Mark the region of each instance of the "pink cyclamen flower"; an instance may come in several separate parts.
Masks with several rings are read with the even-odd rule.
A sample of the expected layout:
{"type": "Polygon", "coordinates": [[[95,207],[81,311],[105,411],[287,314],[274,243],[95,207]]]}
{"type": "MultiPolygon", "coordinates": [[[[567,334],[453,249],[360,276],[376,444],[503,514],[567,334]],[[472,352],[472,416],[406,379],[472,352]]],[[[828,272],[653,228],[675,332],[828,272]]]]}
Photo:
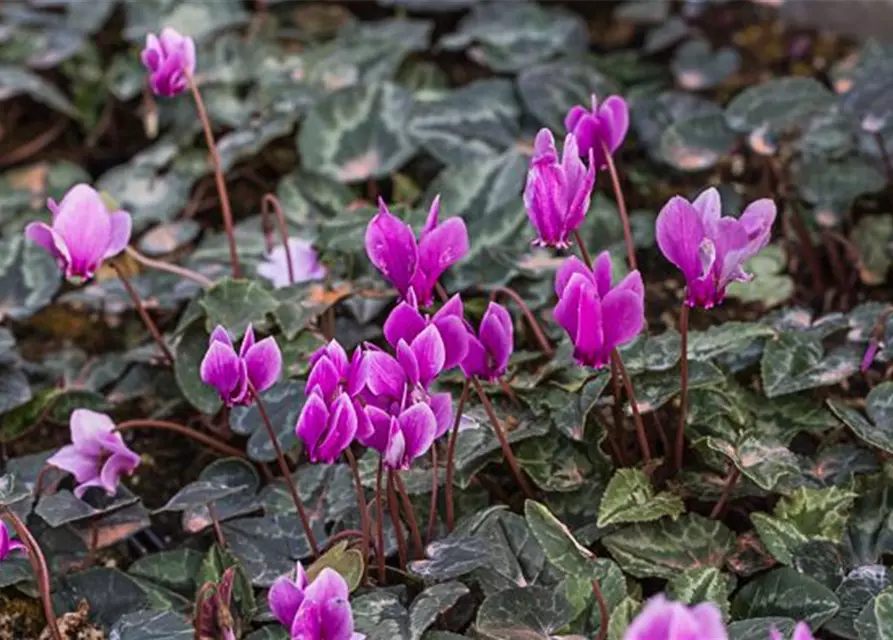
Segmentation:
{"type": "Polygon", "coordinates": [[[248,326],[238,354],[226,329],[218,325],[211,334],[209,341],[209,347],[201,363],[200,372],[201,379],[205,384],[215,387],[226,406],[249,405],[254,401],[253,389],[257,393],[263,392],[273,386],[280,376],[282,364],[281,352],[274,338],[268,337],[256,343],[252,325],[248,326]]]}
{"type": "MultiPolygon", "coordinates": [[[[288,238],[288,252],[291,257],[294,279],[294,283],[302,283],[315,280],[323,280],[326,275],[326,269],[319,261],[317,253],[310,242],[297,238],[288,238]]],[[[288,261],[285,248],[279,245],[265,256],[265,261],[260,263],[257,268],[258,274],[271,282],[274,288],[283,288],[291,284],[288,267],[288,261]]]]}
{"type": "Polygon", "coordinates": [[[391,346],[396,348],[400,340],[410,343],[429,326],[434,326],[439,333],[444,346],[444,355],[443,370],[449,370],[459,365],[468,353],[468,332],[464,319],[463,303],[459,294],[453,295],[432,317],[419,313],[414,294],[410,293],[406,299],[398,304],[389,315],[384,324],[383,330],[386,339],[391,346]]]}
{"type": "Polygon", "coordinates": [[[663,595],[657,595],[649,600],[624,633],[623,640],[728,640],[728,635],[719,609],[713,602],[706,602],[690,607],[681,603],[667,600],[663,595]]]}
{"type": "Polygon", "coordinates": [[[614,349],[632,340],[641,330],[644,324],[644,288],[639,270],[631,271],[620,283],[612,287],[612,265],[609,253],[605,251],[597,256],[592,271],[575,256],[564,261],[556,276],[555,287],[559,300],[554,310],[554,318],[568,334],[574,345],[574,358],[578,363],[600,369],[607,364],[614,349]]]}
{"type": "Polygon", "coordinates": [[[772,225],[776,216],[776,204],[770,199],[755,200],[747,207],[739,219],[721,216],[721,202],[719,192],[714,188],[708,188],[691,203],[681,196],[672,197],[661,210],[656,221],[656,237],[658,245],[666,258],[681,270],[687,282],[687,304],[692,307],[699,306],[709,309],[723,301],[728,285],[734,281],[748,281],[753,277],[743,270],[743,264],[762,250],[769,242],[772,225]]]}
{"type": "Polygon", "coordinates": [[[590,204],[591,193],[595,182],[595,168],[591,158],[588,168],[578,155],[577,140],[573,134],[568,134],[565,139],[562,158],[560,162],[552,133],[546,128],[539,130],[534,143],[534,154],[529,168],[523,197],[527,214],[538,235],[533,245],[566,248],[570,246],[570,237],[583,221],[590,204]]]}
{"type": "Polygon", "coordinates": [[[177,95],[185,91],[188,86],[186,75],[194,75],[196,61],[195,44],[192,38],[182,35],[171,27],[165,27],[157,38],[154,34],[147,34],[145,47],[141,54],[141,61],[149,72],[149,80],[152,91],[157,95],[169,97],[177,95]]]}
{"type": "Polygon", "coordinates": [[[878,352],[882,345],[877,339],[871,338],[864,353],[860,368],[861,372],[864,373],[871,367],[878,352]]]}
{"type": "MultiPolygon", "coordinates": [[[[808,626],[805,622],[799,622],[796,626],[791,640],[815,640],[815,639],[808,626]]],[[[783,637],[780,632],[773,628],[770,632],[770,640],[783,640],[783,637]]]]}
{"type": "Polygon", "coordinates": [[[0,519],[0,563],[4,560],[12,553],[18,551],[24,551],[26,548],[24,544],[17,540],[12,539],[5,523],[0,519]]]}
{"type": "Polygon", "coordinates": [[[115,425],[109,416],[86,409],[78,409],[72,412],[70,422],[71,444],[61,447],[46,463],[73,474],[78,485],[74,490],[74,495],[81,499],[89,487],[101,487],[110,495],[115,494],[121,475],[132,473],[140,464],[140,456],[127,447],[120,433],[115,430],[115,425]]]}
{"type": "Polygon", "coordinates": [[[99,193],[87,184],[78,184],[70,188],[58,205],[51,197],[46,203],[53,215],[52,226],[41,222],[30,222],[25,229],[25,236],[43,248],[53,256],[66,278],[76,283],[84,282],[92,278],[104,260],[121,252],[128,244],[131,233],[131,216],[125,211],[109,212],[99,193]]]}
{"type": "Polygon", "coordinates": [[[477,335],[469,332],[469,343],[467,355],[461,364],[462,371],[468,377],[476,376],[488,380],[494,380],[505,373],[513,348],[513,323],[509,312],[502,306],[494,302],[490,302],[482,318],[477,335]]]}
{"type": "Polygon", "coordinates": [[[368,224],[365,235],[365,248],[370,261],[394,286],[404,299],[411,290],[421,305],[428,306],[432,303],[434,288],[439,277],[453,264],[465,257],[469,250],[468,232],[461,217],[455,216],[440,224],[438,220],[439,210],[439,195],[433,201],[426,221],[417,240],[411,227],[389,212],[385,202],[379,197],[379,211],[368,224]]]}
{"type": "Polygon", "coordinates": [[[349,601],[349,588],[343,577],[336,571],[325,567],[311,583],[301,565],[297,563],[295,576],[282,576],[276,580],[268,593],[269,608],[278,621],[289,630],[290,638],[297,640],[362,640],[366,636],[355,632],[352,612],[349,601]]]}
{"type": "Polygon", "coordinates": [[[629,128],[629,109],[625,100],[618,96],[610,96],[599,105],[596,95],[591,95],[591,111],[579,105],[571,109],[565,119],[565,128],[576,137],[580,155],[587,156],[591,151],[595,167],[599,169],[607,167],[607,158],[603,145],[612,156],[623,142],[629,128]]]}

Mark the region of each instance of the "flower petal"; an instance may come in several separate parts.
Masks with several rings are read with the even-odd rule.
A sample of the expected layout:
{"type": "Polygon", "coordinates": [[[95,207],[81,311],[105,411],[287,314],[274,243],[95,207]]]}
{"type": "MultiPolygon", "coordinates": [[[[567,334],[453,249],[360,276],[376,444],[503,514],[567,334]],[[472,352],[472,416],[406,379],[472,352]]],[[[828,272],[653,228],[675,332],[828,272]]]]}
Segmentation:
{"type": "Polygon", "coordinates": [[[305,591],[305,598],[311,601],[319,603],[323,603],[336,598],[347,599],[349,596],[349,589],[346,582],[340,573],[328,567],[324,567],[305,591]]]}
{"type": "Polygon", "coordinates": [[[403,368],[407,379],[410,385],[414,386],[419,384],[420,380],[420,364],[409,344],[402,340],[398,344],[396,350],[396,356],[398,361],[403,368]]]}
{"type": "Polygon", "coordinates": [[[699,246],[705,237],[705,229],[699,214],[691,204],[680,196],[675,196],[667,202],[658,215],[656,223],[656,237],[658,245],[666,258],[680,269],[687,280],[691,281],[701,276],[701,267],[698,255],[699,246]]]}
{"type": "Polygon", "coordinates": [[[68,248],[66,247],[64,239],[49,226],[41,222],[32,222],[27,225],[24,233],[27,238],[43,248],[54,257],[61,268],[66,269],[71,260],[68,248]]]}
{"type": "Polygon", "coordinates": [[[592,271],[576,256],[572,256],[563,262],[556,273],[555,286],[556,295],[559,297],[563,296],[566,289],[570,281],[575,274],[579,274],[588,280],[595,284],[595,277],[592,271]]]}
{"type": "Polygon", "coordinates": [[[602,298],[611,290],[612,278],[612,262],[611,257],[608,251],[603,251],[595,258],[593,269],[593,274],[598,294],[602,298]]]}
{"type": "Polygon", "coordinates": [[[406,383],[406,375],[398,361],[386,353],[378,351],[369,351],[364,354],[361,365],[364,371],[363,378],[368,389],[375,395],[385,395],[395,399],[401,397],[406,383]]]}
{"type": "Polygon", "coordinates": [[[577,316],[575,334],[571,334],[571,338],[574,345],[574,356],[577,361],[589,366],[600,367],[604,365],[606,360],[606,338],[604,330],[604,319],[602,303],[599,299],[595,287],[591,284],[578,281],[578,305],[576,310],[577,316]]]}
{"type": "Polygon", "coordinates": [[[327,464],[332,464],[348,447],[353,440],[357,432],[358,421],[353,401],[345,394],[340,394],[333,404],[329,433],[319,448],[319,458],[327,464]]]}
{"type": "Polygon", "coordinates": [[[239,357],[244,359],[249,349],[255,345],[255,334],[251,323],[247,327],[240,346],[239,357]]]}
{"type": "Polygon", "coordinates": [[[280,377],[282,366],[282,356],[278,345],[273,337],[268,337],[253,345],[247,352],[244,358],[248,379],[258,392],[262,392],[273,386],[280,377]]]}
{"type": "Polygon", "coordinates": [[[310,393],[303,406],[295,427],[296,434],[303,442],[312,463],[319,462],[318,450],[320,439],[328,427],[329,419],[329,412],[325,402],[317,393],[310,393]]]}
{"type": "Polygon", "coordinates": [[[434,440],[437,429],[437,420],[431,408],[425,403],[421,402],[414,405],[400,414],[398,420],[405,442],[404,462],[407,467],[415,459],[427,452],[434,440]]]}
{"type": "Polygon", "coordinates": [[[111,222],[108,210],[98,193],[86,184],[79,184],[69,190],[59,206],[59,212],[53,221],[53,228],[63,239],[71,257],[71,261],[68,276],[91,277],[102,260],[111,238],[111,222]]]}
{"type": "Polygon", "coordinates": [[[641,274],[638,270],[633,270],[625,276],[623,280],[614,287],[613,291],[622,291],[626,290],[634,293],[644,299],[645,290],[641,274]]]}
{"type": "Polygon", "coordinates": [[[439,332],[444,346],[444,355],[443,370],[449,370],[460,364],[464,359],[468,351],[468,330],[462,318],[448,315],[440,318],[435,317],[434,324],[439,332]]]}
{"type": "Polygon", "coordinates": [[[710,187],[701,192],[691,204],[694,209],[699,213],[702,221],[706,229],[710,229],[718,222],[721,217],[722,209],[721,198],[718,190],[714,187],[710,187]]]}
{"type": "Polygon", "coordinates": [[[507,310],[496,302],[491,302],[488,307],[482,319],[479,334],[480,340],[489,355],[494,361],[496,372],[501,375],[507,366],[513,349],[513,325],[511,317],[507,310]]]}
{"type": "Polygon", "coordinates": [[[115,424],[108,415],[85,409],[77,409],[72,412],[70,419],[70,427],[72,444],[81,452],[91,455],[100,455],[102,451],[102,437],[114,432],[115,424]]]}
{"type": "Polygon", "coordinates": [[[384,201],[379,199],[379,213],[374,216],[367,227],[365,235],[365,246],[368,257],[374,266],[404,295],[409,287],[419,261],[419,252],[415,237],[411,228],[388,211],[384,201]]]}
{"type": "Polygon", "coordinates": [[[610,138],[606,143],[612,153],[616,151],[623,142],[627,134],[629,126],[629,109],[625,100],[618,96],[609,96],[602,104],[599,109],[599,114],[610,114],[611,123],[610,138]]]}
{"type": "Polygon", "coordinates": [[[469,334],[467,344],[467,352],[465,357],[460,364],[460,367],[466,377],[470,378],[476,376],[489,377],[490,373],[487,363],[487,353],[483,345],[476,336],[469,334]]]}
{"type": "Polygon", "coordinates": [[[452,405],[452,398],[451,394],[447,392],[432,394],[429,400],[429,404],[436,419],[436,430],[434,436],[434,440],[438,439],[446,433],[452,427],[454,415],[452,405]]]}
{"type": "Polygon", "coordinates": [[[210,334],[209,345],[214,342],[219,342],[227,346],[234,351],[234,346],[228,333],[222,325],[217,325],[210,334]]]}
{"type": "MultiPolygon", "coordinates": [[[[432,287],[434,282],[440,277],[447,268],[467,256],[469,249],[469,239],[467,229],[464,221],[461,217],[455,216],[448,219],[423,237],[419,245],[419,268],[430,282],[432,287]]],[[[428,302],[420,297],[419,302],[424,305],[428,302]]]]}
{"type": "Polygon", "coordinates": [[[212,341],[202,361],[200,368],[200,378],[206,384],[214,387],[224,399],[228,398],[231,394],[247,381],[242,379],[243,370],[243,364],[232,348],[218,341],[212,341]]]}
{"type": "Polygon", "coordinates": [[[288,576],[281,576],[275,580],[267,595],[268,605],[275,618],[284,626],[291,627],[293,621],[304,598],[304,591],[288,576]]]}
{"type": "Polygon", "coordinates": [[[101,470],[100,477],[103,487],[109,495],[115,494],[120,480],[121,475],[132,473],[139,465],[140,461],[140,457],[135,453],[128,450],[128,453],[116,453],[107,459],[103,465],[101,470]]]}
{"type": "Polygon", "coordinates": [[[428,214],[424,225],[420,233],[420,237],[423,238],[429,233],[433,231],[438,225],[439,212],[440,206],[440,195],[436,194],[429,208],[428,214]]]}
{"type": "Polygon", "coordinates": [[[66,445],[61,448],[47,460],[47,464],[54,466],[73,475],[78,483],[82,483],[99,476],[99,458],[90,456],[79,451],[72,445],[66,445]]]}
{"type": "Polygon", "coordinates": [[[326,399],[331,399],[338,388],[341,381],[340,373],[330,359],[326,355],[313,365],[308,376],[305,386],[305,394],[309,393],[315,387],[319,387],[321,396],[326,399]]]}
{"type": "Polygon", "coordinates": [[[631,291],[625,290],[614,291],[608,294],[601,302],[603,320],[604,346],[607,353],[631,340],[640,333],[644,324],[644,302],[642,297],[631,291]]]}
{"type": "Polygon", "coordinates": [[[111,227],[109,242],[104,254],[104,258],[109,258],[115,256],[125,249],[130,240],[132,227],[132,222],[130,214],[124,211],[117,211],[110,214],[109,218],[111,227]]]}
{"type": "Polygon", "coordinates": [[[422,385],[426,388],[443,369],[445,361],[445,346],[438,328],[434,325],[430,325],[413,340],[410,346],[418,364],[419,378],[422,385]]]}
{"type": "Polygon", "coordinates": [[[401,339],[409,343],[425,328],[425,320],[416,308],[403,300],[391,312],[384,323],[383,330],[386,340],[394,348],[401,339]]]}
{"type": "Polygon", "coordinates": [[[405,461],[405,454],[406,444],[404,436],[398,422],[395,418],[390,418],[387,436],[386,445],[381,454],[384,465],[390,469],[400,469],[405,466],[408,467],[410,461],[405,461]]]}

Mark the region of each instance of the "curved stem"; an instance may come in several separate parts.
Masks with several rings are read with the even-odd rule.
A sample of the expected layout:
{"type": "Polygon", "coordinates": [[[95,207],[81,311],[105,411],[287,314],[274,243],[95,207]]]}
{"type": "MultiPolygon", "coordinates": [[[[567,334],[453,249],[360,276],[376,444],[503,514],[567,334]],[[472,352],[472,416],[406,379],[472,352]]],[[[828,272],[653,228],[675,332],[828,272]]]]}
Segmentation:
{"type": "Polygon", "coordinates": [[[681,471],[683,467],[684,441],[688,395],[688,361],[687,354],[689,307],[683,299],[680,314],[681,354],[680,365],[681,387],[679,427],[676,434],[675,453],[675,462],[677,471],[681,471]]]}
{"type": "Polygon", "coordinates": [[[589,269],[592,270],[592,261],[591,257],[586,248],[583,242],[578,230],[574,230],[574,235],[575,241],[579,249],[584,262],[589,269]]]}
{"type": "Polygon", "coordinates": [[[252,383],[248,381],[248,386],[257,406],[269,438],[274,449],[279,467],[290,493],[309,543],[314,557],[319,557],[319,550],[314,536],[302,501],[298,493],[297,489],[281,448],[276,437],[275,432],[261,397],[252,383]]]}
{"type": "Polygon", "coordinates": [[[261,209],[262,219],[265,225],[271,208],[275,215],[278,225],[280,237],[285,253],[289,279],[289,284],[295,284],[295,275],[291,252],[290,253],[288,242],[288,232],[283,211],[280,203],[277,197],[273,193],[268,193],[263,196],[261,204],[261,209]]]}
{"type": "Polygon", "coordinates": [[[399,471],[393,471],[395,485],[400,495],[404,513],[408,522],[414,548],[415,555],[415,559],[421,559],[424,554],[424,546],[422,542],[420,531],[414,508],[412,504],[399,471]]]}
{"type": "Polygon", "coordinates": [[[464,383],[448,445],[447,461],[445,483],[446,518],[447,530],[452,532],[454,525],[454,511],[453,492],[455,465],[455,450],[458,433],[458,429],[468,395],[469,389],[469,383],[467,378],[464,383]]]}
{"type": "MultiPolygon", "coordinates": [[[[614,422],[614,433],[622,436],[621,442],[625,442],[624,422],[619,371],[615,361],[611,359],[610,368],[611,366],[611,382],[613,402],[612,407],[612,411],[614,422]]],[[[625,455],[621,455],[622,464],[626,464],[625,455]]],[[[619,448],[618,451],[622,452],[624,448],[619,448]]]]}
{"type": "Polygon", "coordinates": [[[346,539],[348,540],[354,538],[362,538],[362,531],[349,529],[345,530],[342,530],[328,538],[322,550],[323,553],[327,552],[339,542],[346,539]]]}
{"type": "Polygon", "coordinates": [[[395,531],[398,547],[398,551],[401,569],[405,571],[407,563],[408,549],[408,544],[404,535],[400,519],[399,508],[397,501],[393,472],[389,468],[387,480],[388,506],[390,515],[395,531]]]}
{"type": "Polygon", "coordinates": [[[740,470],[735,466],[733,465],[725,483],[719,500],[711,511],[710,518],[715,519],[719,517],[728,502],[732,491],[740,476],[740,470]]]}
{"type": "Polygon", "coordinates": [[[432,479],[432,485],[429,506],[429,515],[425,539],[429,542],[433,540],[436,524],[438,508],[438,496],[439,492],[438,471],[438,458],[436,442],[432,444],[431,451],[432,479]]]}
{"type": "Polygon", "coordinates": [[[117,274],[134,305],[143,323],[152,336],[162,353],[168,365],[172,367],[174,363],[174,359],[163,338],[158,328],[147,312],[139,295],[134,288],[119,266],[112,261],[110,264],[117,274]]]}
{"type": "Polygon", "coordinates": [[[192,281],[205,288],[211,288],[215,283],[205,276],[199,273],[171,263],[150,258],[140,253],[129,245],[125,249],[125,253],[139,263],[145,266],[153,269],[170,273],[192,281]]]}
{"type": "Polygon", "coordinates": [[[132,429],[154,429],[175,432],[228,456],[237,457],[245,460],[249,460],[244,452],[236,448],[221,442],[210,436],[194,429],[177,423],[161,420],[137,419],[123,422],[116,425],[116,430],[120,432],[132,429]]]}
{"type": "Polygon", "coordinates": [[[9,509],[4,509],[5,514],[9,519],[20,541],[25,545],[30,563],[34,572],[40,594],[47,625],[54,640],[64,640],[59,629],[52,602],[49,571],[45,558],[39,545],[28,528],[15,512],[9,509]]]}
{"type": "Polygon", "coordinates": [[[628,262],[631,270],[637,269],[634,245],[625,200],[614,161],[610,151],[606,144],[602,141],[602,150],[604,154],[611,179],[623,228],[624,238],[626,246],[628,262]]]}
{"type": "Polygon", "coordinates": [[[379,578],[379,586],[385,585],[385,567],[384,544],[383,521],[383,497],[382,493],[383,475],[383,458],[380,458],[377,471],[376,482],[376,502],[377,534],[377,544],[376,557],[378,566],[379,578]]]}
{"type": "Polygon", "coordinates": [[[515,290],[506,286],[502,286],[494,289],[490,297],[492,301],[496,301],[499,294],[504,294],[513,300],[527,320],[542,351],[547,357],[551,357],[554,352],[539,323],[527,304],[515,290]]]}
{"type": "Polygon", "coordinates": [[[880,152],[884,165],[888,183],[888,186],[893,184],[893,166],[882,135],[877,131],[873,136],[880,152]]]}
{"type": "Polygon", "coordinates": [[[344,450],[344,455],[347,460],[353,475],[358,506],[361,518],[362,548],[364,561],[363,582],[366,583],[366,575],[365,566],[368,561],[369,555],[369,525],[365,493],[355,457],[349,448],[344,450]]]}
{"type": "Polygon", "coordinates": [[[528,484],[525,478],[518,462],[514,455],[503,428],[495,413],[491,403],[477,379],[473,377],[470,380],[486,412],[501,446],[503,454],[511,469],[517,483],[525,496],[530,499],[534,497],[533,493],[528,484]]]}
{"type": "Polygon", "coordinates": [[[221,527],[216,509],[213,503],[209,502],[207,505],[217,543],[222,547],[228,546],[227,541],[221,527]]]}
{"type": "Polygon", "coordinates": [[[651,454],[650,447],[642,418],[639,411],[631,380],[626,370],[618,351],[615,349],[611,355],[612,360],[616,362],[616,366],[622,379],[626,391],[627,399],[632,411],[636,428],[637,436],[643,456],[644,461],[647,465],[651,459],[651,454]]]}
{"type": "Polygon", "coordinates": [[[217,149],[209,119],[197,85],[192,75],[184,71],[185,76],[196,104],[198,114],[203,126],[204,134],[212,162],[214,166],[216,187],[218,192],[225,229],[228,239],[232,270],[232,276],[237,279],[240,275],[240,269],[233,227],[233,218],[229,198],[222,168],[222,163],[217,149]]]}
{"type": "Polygon", "coordinates": [[[598,580],[594,579],[591,582],[594,595],[599,608],[600,618],[598,635],[596,636],[596,640],[605,640],[607,636],[609,616],[607,605],[599,584],[598,580]]]}

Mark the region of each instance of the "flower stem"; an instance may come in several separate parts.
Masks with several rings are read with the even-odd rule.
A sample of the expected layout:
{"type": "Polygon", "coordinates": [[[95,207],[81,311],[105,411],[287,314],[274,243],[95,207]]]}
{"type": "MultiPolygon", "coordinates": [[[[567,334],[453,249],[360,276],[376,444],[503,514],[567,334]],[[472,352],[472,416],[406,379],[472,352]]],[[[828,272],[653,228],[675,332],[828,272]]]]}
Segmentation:
{"type": "Polygon", "coordinates": [[[612,360],[615,364],[617,371],[622,379],[626,392],[628,402],[630,406],[635,422],[637,436],[645,464],[649,463],[651,459],[651,454],[650,447],[642,418],[638,408],[638,404],[636,400],[631,380],[620,356],[619,352],[615,349],[611,355],[612,360]]]}
{"type": "Polygon", "coordinates": [[[45,558],[39,545],[26,525],[12,509],[4,509],[4,513],[9,519],[20,541],[25,545],[28,557],[36,578],[38,590],[40,592],[45,618],[53,640],[64,640],[59,629],[52,602],[49,571],[45,558]]]}
{"type": "Polygon", "coordinates": [[[228,239],[230,256],[232,268],[232,276],[236,278],[240,277],[240,269],[233,227],[233,217],[226,185],[222,168],[222,163],[217,149],[209,119],[197,85],[192,75],[188,72],[184,72],[196,105],[199,117],[202,123],[205,137],[211,159],[214,166],[216,184],[222,212],[225,229],[228,239]]]}
{"type": "Polygon", "coordinates": [[[479,382],[476,378],[472,377],[470,381],[474,388],[486,412],[501,446],[503,454],[511,469],[517,483],[525,496],[532,500],[534,496],[525,478],[518,462],[514,455],[503,428],[495,413],[492,405],[479,382]]]}
{"type": "Polygon", "coordinates": [[[379,578],[379,586],[385,585],[385,563],[384,546],[383,519],[383,495],[382,491],[383,477],[383,458],[380,458],[378,466],[376,479],[377,541],[376,559],[377,559],[379,578]]]}
{"type": "Polygon", "coordinates": [[[513,300],[527,320],[542,351],[547,357],[553,356],[553,350],[540,325],[536,318],[528,306],[518,293],[510,287],[505,286],[495,288],[491,294],[490,299],[495,302],[501,293],[513,300]]]}
{"type": "Polygon", "coordinates": [[[225,548],[227,546],[227,541],[221,527],[215,505],[210,501],[207,505],[209,515],[211,519],[216,541],[218,545],[225,548]]]}
{"type": "Polygon", "coordinates": [[[308,519],[307,515],[281,448],[277,440],[275,432],[263,402],[253,384],[248,382],[250,392],[254,398],[263,422],[274,449],[280,470],[283,475],[300,518],[314,557],[319,557],[319,550],[308,519]]]}
{"type": "Polygon", "coordinates": [[[888,183],[889,185],[893,185],[893,164],[891,164],[891,160],[882,135],[877,131],[873,136],[880,152],[884,165],[888,183]]]}
{"type": "MultiPolygon", "coordinates": [[[[624,436],[624,420],[622,408],[620,377],[616,363],[612,357],[610,365],[611,367],[611,379],[613,402],[612,407],[612,411],[614,422],[614,433],[619,435],[624,436]]],[[[625,456],[621,456],[621,463],[625,464],[625,456]]]]}
{"type": "Polygon", "coordinates": [[[678,430],[676,434],[675,453],[675,462],[677,471],[681,471],[683,467],[684,445],[684,436],[686,420],[688,395],[688,365],[687,350],[689,315],[689,308],[684,299],[681,306],[680,317],[681,353],[680,362],[681,387],[680,394],[680,414],[678,430]]]}
{"type": "Polygon", "coordinates": [[[167,365],[172,367],[174,363],[174,359],[163,338],[158,328],[147,312],[139,295],[134,288],[119,266],[112,261],[110,264],[117,274],[144,324],[152,336],[162,353],[167,365]]]}
{"type": "Polygon", "coordinates": [[[266,221],[271,209],[275,214],[278,225],[280,237],[285,253],[290,285],[295,283],[295,276],[292,258],[288,243],[288,231],[281,205],[277,197],[271,193],[267,193],[262,197],[261,208],[262,219],[266,227],[266,221]]]}
{"type": "Polygon", "coordinates": [[[389,468],[387,480],[388,506],[391,519],[394,527],[398,545],[398,550],[401,569],[405,570],[407,565],[408,549],[408,544],[404,535],[400,519],[399,508],[395,488],[395,484],[393,472],[389,468]]]}
{"type": "Polygon", "coordinates": [[[244,452],[236,448],[221,442],[210,436],[194,429],[177,423],[162,420],[139,419],[122,422],[116,426],[116,430],[120,432],[132,429],[156,429],[174,432],[182,435],[217,451],[225,455],[249,460],[244,452]]]}
{"type": "Polygon", "coordinates": [[[592,261],[591,257],[586,248],[579,233],[579,231],[575,230],[574,235],[575,241],[579,249],[584,262],[589,269],[592,270],[592,261]]]}
{"type": "Polygon", "coordinates": [[[446,521],[448,531],[452,532],[454,525],[454,505],[453,496],[454,490],[455,454],[455,450],[458,433],[458,429],[468,395],[469,389],[469,383],[467,378],[464,383],[448,445],[447,461],[445,483],[446,521]]]}
{"type": "Polygon", "coordinates": [[[432,484],[429,506],[429,515],[425,539],[429,542],[433,540],[435,531],[438,511],[438,500],[439,488],[437,442],[432,444],[431,450],[432,484]]]}
{"type": "Polygon", "coordinates": [[[209,288],[215,284],[205,276],[199,273],[171,263],[152,259],[140,253],[129,245],[125,249],[126,254],[139,263],[150,268],[170,273],[190,280],[198,284],[204,288],[209,288]]]}
{"type": "Polygon", "coordinates": [[[408,522],[414,548],[414,559],[421,559],[424,555],[424,547],[414,508],[410,499],[399,471],[393,471],[394,479],[396,487],[400,495],[404,513],[408,522]]]}
{"type": "Polygon", "coordinates": [[[740,470],[735,466],[733,465],[725,483],[719,500],[711,511],[710,518],[715,519],[719,517],[728,502],[732,491],[740,476],[740,470]]]}
{"type": "Polygon", "coordinates": [[[598,579],[593,579],[591,582],[594,595],[599,608],[600,617],[599,630],[595,640],[605,640],[607,636],[609,616],[607,605],[599,584],[598,579]]]}
{"type": "Polygon", "coordinates": [[[614,161],[610,151],[606,144],[602,141],[602,150],[605,156],[607,165],[611,178],[617,204],[621,219],[629,264],[631,270],[637,269],[637,264],[635,254],[635,250],[625,200],[614,161]]]}
{"type": "Polygon", "coordinates": [[[363,583],[367,582],[365,567],[369,557],[369,533],[370,529],[369,524],[365,494],[355,457],[349,448],[344,450],[344,455],[350,466],[354,479],[356,495],[361,518],[362,546],[362,550],[364,562],[363,583]]]}

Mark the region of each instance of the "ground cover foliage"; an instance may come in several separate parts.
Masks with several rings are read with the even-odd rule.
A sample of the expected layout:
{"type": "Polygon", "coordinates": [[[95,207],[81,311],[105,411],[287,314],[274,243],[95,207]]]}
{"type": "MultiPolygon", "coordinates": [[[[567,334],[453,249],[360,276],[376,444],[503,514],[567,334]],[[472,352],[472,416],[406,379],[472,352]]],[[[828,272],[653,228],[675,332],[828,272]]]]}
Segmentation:
{"type": "MultiPolygon", "coordinates": [[[[893,466],[893,318],[890,304],[893,47],[793,29],[770,7],[726,2],[490,3],[471,0],[383,0],[365,3],[215,0],[7,0],[0,9],[0,505],[11,534],[13,518],[27,527],[46,559],[47,585],[32,570],[33,551],[0,554],[0,637],[37,638],[45,626],[44,592],[67,636],[140,640],[202,637],[289,638],[268,607],[266,591],[300,561],[311,577],[333,568],[347,584],[355,630],[369,638],[621,638],[646,601],[657,592],[684,603],[715,602],[733,639],[767,638],[773,626],[788,637],[805,620],[818,638],[893,639],[893,466]],[[351,447],[368,517],[382,528],[387,571],[364,553],[354,473],[345,457],[314,464],[295,428],[306,402],[312,355],[334,336],[349,353],[366,342],[389,348],[382,329],[399,294],[372,264],[364,239],[382,196],[392,213],[419,231],[437,194],[442,222],[461,215],[469,238],[468,252],[438,279],[446,293],[463,295],[465,317],[476,330],[492,296],[510,311],[515,343],[505,374],[481,382],[530,493],[525,496],[483,404],[458,367],[440,374],[434,387],[459,414],[450,492],[447,435],[400,473],[408,501],[392,496],[376,515],[378,452],[355,442],[351,447]],[[594,95],[620,95],[629,105],[629,133],[614,155],[644,287],[645,328],[619,350],[636,402],[614,392],[610,367],[594,369],[575,362],[575,345],[554,317],[556,270],[576,249],[537,248],[523,196],[538,129],[549,128],[561,146],[568,110],[594,95]],[[672,195],[693,199],[710,185],[719,189],[724,214],[737,216],[757,198],[771,198],[779,209],[769,245],[744,265],[755,279],[731,284],[721,305],[688,312],[685,409],[683,405],[680,310],[687,282],[656,246],[655,217],[672,195]],[[95,186],[109,207],[131,214],[131,247],[76,284],[65,278],[53,257],[22,234],[28,222],[53,220],[47,204],[81,182],[95,186]],[[214,172],[190,92],[170,98],[152,95],[140,56],[147,35],[169,26],[195,39],[197,84],[211,121],[232,207],[240,274],[234,278],[214,172]],[[81,408],[111,416],[140,465],[108,495],[97,488],[78,496],[72,478],[46,461],[70,441],[71,414],[81,408]],[[238,346],[250,329],[281,348],[282,372],[275,384],[257,390],[277,439],[274,447],[257,403],[225,403],[201,372],[212,330],[220,325],[238,346]],[[320,257],[314,277],[291,285],[280,258],[278,283],[267,267],[282,231],[320,257]],[[303,527],[276,456],[284,451],[313,535],[303,527]],[[160,329],[168,354],[158,347],[137,312],[135,298],[160,329]],[[686,428],[682,466],[674,457],[680,415],[686,428]],[[412,512],[425,548],[406,540],[412,512]],[[187,269],[192,277],[152,267],[152,260],[187,269]]],[[[600,167],[578,238],[593,256],[610,251],[616,283],[629,272],[617,195],[608,171],[600,167]]]]}

